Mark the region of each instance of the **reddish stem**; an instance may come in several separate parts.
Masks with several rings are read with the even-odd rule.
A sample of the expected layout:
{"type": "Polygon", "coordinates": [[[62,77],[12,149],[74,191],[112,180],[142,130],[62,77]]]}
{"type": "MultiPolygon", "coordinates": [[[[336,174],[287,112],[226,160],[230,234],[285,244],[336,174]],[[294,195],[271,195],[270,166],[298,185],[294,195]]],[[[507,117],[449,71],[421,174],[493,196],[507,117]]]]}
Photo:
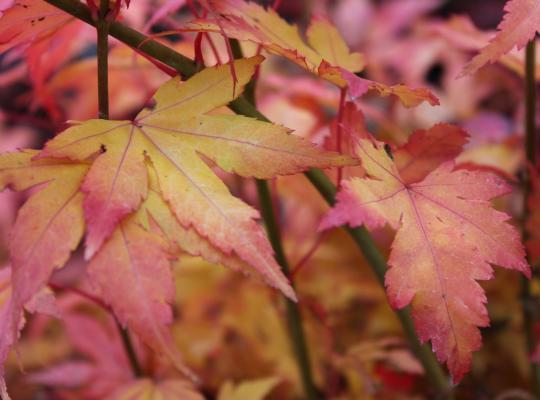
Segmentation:
{"type": "Polygon", "coordinates": [[[292,281],[295,277],[303,268],[314,254],[321,244],[329,231],[325,231],[318,235],[315,241],[307,252],[293,268],[291,272],[291,279],[292,281]]]}
{"type": "Polygon", "coordinates": [[[219,53],[212,39],[208,33],[203,33],[203,37],[206,39],[209,44],[218,64],[221,65],[222,63],[219,53]]]}
{"type": "Polygon", "coordinates": [[[282,1],[280,0],[274,0],[274,2],[272,6],[272,8],[274,11],[278,11],[277,10],[281,4],[282,1]]]}
{"type": "Polygon", "coordinates": [[[99,298],[85,291],[75,287],[68,287],[54,283],[50,282],[48,285],[50,288],[56,291],[65,291],[74,293],[94,303],[102,308],[109,313],[115,318],[114,314],[111,308],[104,302],[99,298]]]}
{"type": "Polygon", "coordinates": [[[149,61],[155,66],[163,72],[168,75],[172,77],[176,76],[178,74],[177,71],[170,67],[156,60],[152,57],[141,51],[137,48],[133,48],[134,51],[149,61]]]}
{"type": "Polygon", "coordinates": [[[193,0],[187,0],[187,5],[191,12],[196,18],[200,18],[200,16],[193,2],[193,0]]]}

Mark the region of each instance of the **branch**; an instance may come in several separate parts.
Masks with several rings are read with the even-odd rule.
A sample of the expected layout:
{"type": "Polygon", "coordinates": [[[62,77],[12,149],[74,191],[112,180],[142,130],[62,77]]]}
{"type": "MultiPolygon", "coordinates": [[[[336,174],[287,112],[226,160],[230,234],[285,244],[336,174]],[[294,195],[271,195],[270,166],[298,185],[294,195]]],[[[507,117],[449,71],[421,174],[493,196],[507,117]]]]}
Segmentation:
{"type": "MultiPolygon", "coordinates": [[[[192,76],[196,71],[196,67],[192,60],[132,29],[117,22],[113,22],[110,27],[110,35],[114,37],[127,45],[137,49],[177,70],[186,78],[192,76]]],[[[433,386],[441,396],[447,399],[452,398],[449,380],[433,354],[426,345],[421,345],[414,329],[413,321],[408,308],[397,311],[398,316],[408,337],[410,343],[420,360],[433,386]]],[[[371,235],[364,227],[347,229],[361,250],[379,279],[383,283],[385,272],[387,268],[384,258],[375,245],[371,235]]],[[[304,173],[331,206],[334,202],[336,189],[323,172],[319,170],[313,169],[304,173]]],[[[74,0],[44,0],[47,2],[85,22],[94,25],[87,8],[78,1],[74,0]]],[[[239,114],[265,121],[270,121],[262,114],[248,101],[243,96],[230,103],[230,108],[239,114]]]]}

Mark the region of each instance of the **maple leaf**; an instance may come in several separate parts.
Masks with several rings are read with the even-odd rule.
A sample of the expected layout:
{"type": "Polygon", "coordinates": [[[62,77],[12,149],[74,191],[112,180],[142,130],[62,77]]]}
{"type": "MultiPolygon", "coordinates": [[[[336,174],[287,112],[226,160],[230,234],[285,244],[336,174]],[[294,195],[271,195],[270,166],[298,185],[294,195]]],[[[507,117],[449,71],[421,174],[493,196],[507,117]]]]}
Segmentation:
{"type": "Polygon", "coordinates": [[[197,19],[187,24],[186,31],[223,33],[232,38],[256,43],[262,46],[269,52],[286,57],[303,68],[343,88],[348,86],[351,97],[360,97],[369,90],[375,90],[384,96],[391,94],[396,95],[406,107],[414,107],[426,101],[433,105],[438,104],[438,99],[427,89],[412,89],[402,85],[388,86],[384,84],[357,77],[354,73],[362,70],[365,64],[361,53],[351,53],[344,40],[334,25],[324,18],[314,18],[307,32],[308,45],[302,39],[296,26],[288,24],[272,9],[266,9],[256,3],[239,0],[208,0],[209,8],[220,15],[215,19],[197,19]]]}
{"type": "MultiPolygon", "coordinates": [[[[271,248],[261,228],[254,220],[259,215],[256,211],[231,195],[225,185],[217,178],[200,154],[212,160],[223,169],[246,177],[269,178],[279,174],[292,174],[310,167],[323,167],[355,163],[351,158],[321,151],[296,136],[290,135],[287,129],[245,117],[204,114],[233,100],[233,83],[227,65],[204,70],[184,83],[176,78],[163,85],[154,96],[155,107],[142,110],[133,121],[113,121],[91,120],[70,128],[48,142],[40,156],[85,160],[102,151],[93,162],[81,188],[86,194],[84,206],[88,230],[86,242],[86,257],[92,257],[124,217],[138,209],[148,193],[147,161],[156,172],[160,195],[169,206],[180,225],[186,228],[193,227],[197,234],[226,255],[234,254],[257,270],[269,283],[294,299],[294,294],[273,257],[271,248]]],[[[244,86],[250,79],[256,66],[264,59],[260,56],[235,62],[239,86],[244,86]]]]}
{"type": "Polygon", "coordinates": [[[19,211],[11,236],[10,249],[12,268],[11,284],[13,293],[7,306],[11,318],[4,321],[3,335],[0,341],[0,354],[6,354],[11,345],[16,341],[23,322],[23,307],[28,306],[34,296],[42,290],[55,268],[61,267],[67,260],[72,250],[77,246],[84,232],[84,220],[82,207],[83,195],[79,191],[79,186],[89,166],[83,163],[74,163],[63,160],[44,159],[36,161],[31,160],[38,153],[34,151],[24,151],[16,153],[8,153],[0,156],[0,190],[8,186],[18,191],[28,189],[37,185],[44,186],[29,199],[19,211]]]}
{"type": "Polygon", "coordinates": [[[416,330],[422,341],[430,340],[440,362],[446,362],[455,382],[459,381],[470,367],[471,353],[481,347],[481,337],[478,327],[486,327],[489,322],[485,304],[487,300],[482,288],[476,281],[492,279],[492,264],[518,270],[529,276],[530,272],[517,231],[507,223],[509,216],[493,209],[488,200],[509,192],[509,186],[498,176],[487,171],[457,168],[452,159],[466,137],[465,132],[447,125],[438,125],[430,130],[413,134],[410,142],[396,151],[396,162],[387,154],[383,143],[365,138],[358,139],[356,150],[368,177],[351,179],[345,182],[337,197],[337,203],[320,225],[322,229],[347,223],[353,226],[366,225],[372,229],[388,224],[397,231],[390,254],[385,282],[390,303],[395,308],[402,308],[411,303],[416,330]]]}
{"type": "MultiPolygon", "coordinates": [[[[445,21],[438,21],[432,22],[427,26],[431,31],[447,40],[452,47],[470,52],[477,52],[486,46],[490,39],[494,36],[493,32],[479,30],[474,24],[469,16],[461,15],[456,15],[445,21]]],[[[525,71],[524,64],[524,55],[512,51],[504,55],[502,55],[497,59],[500,63],[520,76],[524,76],[525,71]]],[[[536,65],[536,76],[540,78],[540,66],[536,65]]],[[[466,75],[462,71],[461,75],[466,75]]]]}
{"type": "Polygon", "coordinates": [[[168,250],[173,254],[178,254],[184,252],[193,256],[200,256],[210,262],[223,265],[246,274],[250,274],[252,268],[244,261],[235,254],[228,254],[221,251],[215,247],[202,236],[192,227],[186,228],[179,223],[168,204],[160,195],[158,177],[152,168],[149,172],[149,188],[147,197],[141,206],[137,214],[137,220],[140,225],[144,226],[147,230],[159,233],[162,237],[166,238],[169,243],[173,244],[173,248],[168,250]]]}
{"type": "Polygon", "coordinates": [[[482,49],[464,68],[460,76],[472,74],[482,67],[487,63],[492,63],[511,50],[515,47],[519,49],[524,48],[529,41],[534,39],[537,32],[540,32],[540,3],[536,0],[510,0],[506,4],[504,9],[505,13],[504,17],[498,27],[499,31],[489,44],[482,49]]]}
{"type": "Polygon", "coordinates": [[[358,72],[363,70],[365,66],[365,61],[362,54],[355,52],[351,53],[348,47],[337,28],[332,23],[326,19],[321,17],[314,17],[306,33],[308,43],[320,56],[321,59],[319,63],[324,60],[335,66],[338,66],[352,72],[358,72]]]}
{"type": "MultiPolygon", "coordinates": [[[[11,236],[10,249],[13,272],[12,280],[13,294],[8,305],[11,314],[0,342],[0,354],[7,351],[16,341],[21,328],[23,307],[30,309],[31,301],[47,283],[54,269],[63,266],[82,238],[85,227],[83,208],[83,180],[94,179],[89,170],[89,165],[84,163],[77,164],[64,160],[42,158],[32,161],[39,154],[34,151],[17,152],[0,156],[0,184],[2,188],[9,185],[16,190],[24,190],[39,184],[46,184],[45,188],[34,194],[20,210],[11,236]]],[[[185,368],[165,324],[171,323],[171,312],[168,303],[172,301],[174,290],[169,269],[169,254],[166,243],[157,235],[146,231],[138,224],[134,216],[121,222],[97,255],[90,262],[87,271],[103,298],[112,305],[115,312],[123,323],[128,325],[155,351],[168,357],[178,369],[190,376],[190,372],[185,368]],[[119,297],[118,291],[123,285],[129,285],[119,297]]]]}
{"type": "Polygon", "coordinates": [[[408,184],[418,182],[425,178],[434,168],[446,161],[454,159],[461,153],[463,145],[467,144],[467,135],[459,127],[447,124],[438,124],[428,130],[418,130],[409,138],[408,142],[401,146],[393,152],[394,161],[397,168],[403,181],[408,184]]]}
{"type": "Polygon", "coordinates": [[[15,0],[0,18],[0,54],[10,50],[17,55],[21,52],[24,52],[29,75],[34,91],[34,101],[45,105],[54,119],[60,120],[60,111],[54,97],[45,91],[45,83],[52,73],[69,60],[75,54],[88,45],[88,39],[95,36],[86,34],[90,28],[82,22],[42,0],[15,0]]]}
{"type": "Polygon", "coordinates": [[[184,366],[181,355],[175,346],[167,326],[172,323],[172,311],[169,304],[174,300],[174,287],[170,267],[170,257],[165,241],[157,235],[151,233],[142,228],[132,216],[120,222],[111,236],[92,259],[87,268],[87,273],[104,300],[113,307],[115,314],[123,324],[128,326],[158,354],[164,355],[174,363],[175,367],[186,375],[196,380],[192,373],[184,366]]]}
{"type": "MultiPolygon", "coordinates": [[[[112,316],[100,319],[87,313],[76,312],[75,309],[82,304],[89,305],[78,298],[74,298],[68,295],[63,297],[62,320],[74,350],[86,359],[68,360],[45,368],[30,375],[30,382],[57,388],[84,388],[78,393],[80,398],[101,399],[112,393],[117,389],[131,383],[134,379],[127,356],[115,323],[112,316]]],[[[140,350],[136,355],[142,359],[140,350]]],[[[137,345],[136,350],[141,349],[137,345]]]]}
{"type": "Polygon", "coordinates": [[[34,42],[47,37],[57,30],[76,20],[73,17],[60,10],[44,1],[38,0],[16,0],[12,6],[4,11],[0,19],[0,52],[3,52],[14,47],[34,42]]]}

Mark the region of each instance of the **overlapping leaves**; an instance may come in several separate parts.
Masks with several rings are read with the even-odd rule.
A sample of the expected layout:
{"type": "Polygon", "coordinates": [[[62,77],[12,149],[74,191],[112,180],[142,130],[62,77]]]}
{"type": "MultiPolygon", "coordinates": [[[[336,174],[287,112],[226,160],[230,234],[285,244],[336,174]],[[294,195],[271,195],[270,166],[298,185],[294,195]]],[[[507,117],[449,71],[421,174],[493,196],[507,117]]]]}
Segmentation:
{"type": "Polygon", "coordinates": [[[216,32],[240,40],[254,42],[264,47],[267,51],[286,57],[303,68],[343,88],[347,88],[352,97],[362,96],[369,90],[374,90],[384,96],[395,94],[406,107],[414,107],[425,101],[433,105],[438,104],[438,100],[427,88],[411,89],[404,85],[396,85],[390,86],[358,77],[354,73],[362,71],[365,65],[363,54],[351,52],[336,27],[324,18],[314,18],[306,34],[309,45],[304,42],[297,27],[289,24],[274,11],[265,9],[254,2],[246,2],[242,0],[209,0],[207,7],[217,14],[217,18],[198,19],[188,24],[187,29],[200,32],[216,32]]]}
{"type": "Polygon", "coordinates": [[[10,308],[12,319],[9,332],[1,342],[3,351],[15,341],[23,309],[35,292],[45,285],[54,269],[63,266],[86,230],[86,258],[90,260],[87,273],[102,297],[110,304],[120,320],[138,334],[141,339],[160,354],[166,355],[178,368],[184,369],[166,326],[172,319],[171,303],[174,293],[169,263],[179,249],[244,271],[257,273],[268,283],[294,299],[295,294],[274,259],[271,247],[256,219],[258,212],[233,196],[209,165],[215,163],[224,170],[248,177],[267,178],[282,174],[292,174],[310,167],[325,167],[355,163],[351,158],[321,151],[282,127],[239,116],[206,114],[233,100],[248,81],[263,57],[235,61],[238,81],[235,91],[228,66],[206,69],[185,82],[175,78],[163,85],[154,96],[154,105],[141,111],[133,121],[90,120],[71,127],[50,141],[41,153],[26,151],[0,156],[0,186],[22,190],[40,184],[45,187],[35,193],[19,212],[11,245],[13,269],[13,298],[10,308]]]}

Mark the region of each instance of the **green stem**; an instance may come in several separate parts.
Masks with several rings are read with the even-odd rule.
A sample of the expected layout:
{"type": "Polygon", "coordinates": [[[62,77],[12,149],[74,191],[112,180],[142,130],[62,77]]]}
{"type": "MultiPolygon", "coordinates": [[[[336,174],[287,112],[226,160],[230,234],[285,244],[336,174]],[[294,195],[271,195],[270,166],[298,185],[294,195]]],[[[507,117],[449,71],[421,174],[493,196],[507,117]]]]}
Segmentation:
{"type": "MultiPolygon", "coordinates": [[[[298,304],[286,298],[287,320],[290,336],[300,372],[304,391],[309,400],[313,400],[318,398],[318,394],[313,379],[307,343],[302,323],[302,318],[298,304]]],[[[262,217],[265,223],[266,230],[271,244],[275,253],[276,260],[281,267],[284,275],[290,278],[290,268],[283,248],[280,231],[277,222],[272,203],[272,198],[267,181],[257,179],[256,182],[262,217]]],[[[291,280],[291,285],[295,286],[291,280]]]]}
{"type": "Polygon", "coordinates": [[[96,26],[97,30],[97,63],[98,85],[98,101],[99,119],[109,119],[109,105],[108,82],[108,47],[109,25],[107,18],[109,11],[109,0],[100,0],[100,7],[96,26]]]}
{"type": "MultiPolygon", "coordinates": [[[[109,53],[108,41],[110,21],[108,21],[109,7],[109,0],[101,0],[98,16],[96,23],[97,35],[97,61],[98,83],[98,110],[100,119],[109,119],[109,104],[108,81],[108,51],[109,53]]],[[[122,326],[115,316],[115,321],[121,337],[134,376],[139,377],[143,375],[136,353],[129,334],[128,330],[122,326]]]]}
{"type": "MultiPolygon", "coordinates": [[[[535,70],[536,66],[535,57],[535,41],[533,40],[527,44],[526,51],[525,74],[525,151],[528,165],[532,167],[536,167],[536,145],[537,141],[535,121],[536,109],[536,83],[535,70]]],[[[523,321],[526,338],[527,352],[528,358],[535,349],[537,341],[536,339],[535,326],[537,315],[537,311],[535,305],[535,300],[531,290],[532,280],[534,277],[534,270],[533,277],[529,281],[526,277],[522,278],[522,295],[523,321]]],[[[522,231],[523,241],[526,241],[528,234],[525,228],[525,224],[529,216],[528,199],[532,189],[530,175],[526,167],[523,182],[523,226],[522,231]]],[[[536,397],[540,398],[540,364],[531,361],[530,365],[531,381],[532,389],[536,397]]]]}
{"type": "MultiPolygon", "coordinates": [[[[196,71],[196,67],[193,61],[170,48],[158,42],[153,40],[138,32],[117,22],[113,22],[110,26],[110,35],[131,47],[135,48],[177,70],[185,77],[191,77],[196,71]]],[[[440,394],[441,398],[451,398],[451,387],[445,373],[437,362],[433,353],[427,349],[419,358],[435,390],[440,394]]],[[[372,247],[373,240],[368,232],[362,228],[347,230],[351,235],[357,230],[366,233],[354,234],[354,238],[382,283],[386,266],[384,258],[376,247],[372,247]],[[380,263],[373,264],[374,258],[381,259],[380,263]]],[[[78,1],[72,0],[44,0],[81,20],[94,25],[88,9],[78,1]]],[[[305,174],[329,203],[333,205],[336,188],[321,171],[313,169],[305,174]],[[330,198],[323,188],[332,188],[330,198]]],[[[240,114],[259,119],[263,121],[269,120],[250,103],[242,96],[229,104],[231,109],[240,114]]],[[[413,328],[411,334],[408,333],[414,325],[409,310],[406,308],[397,313],[404,329],[410,339],[412,335],[411,345],[414,350],[419,342],[413,328]]]]}

